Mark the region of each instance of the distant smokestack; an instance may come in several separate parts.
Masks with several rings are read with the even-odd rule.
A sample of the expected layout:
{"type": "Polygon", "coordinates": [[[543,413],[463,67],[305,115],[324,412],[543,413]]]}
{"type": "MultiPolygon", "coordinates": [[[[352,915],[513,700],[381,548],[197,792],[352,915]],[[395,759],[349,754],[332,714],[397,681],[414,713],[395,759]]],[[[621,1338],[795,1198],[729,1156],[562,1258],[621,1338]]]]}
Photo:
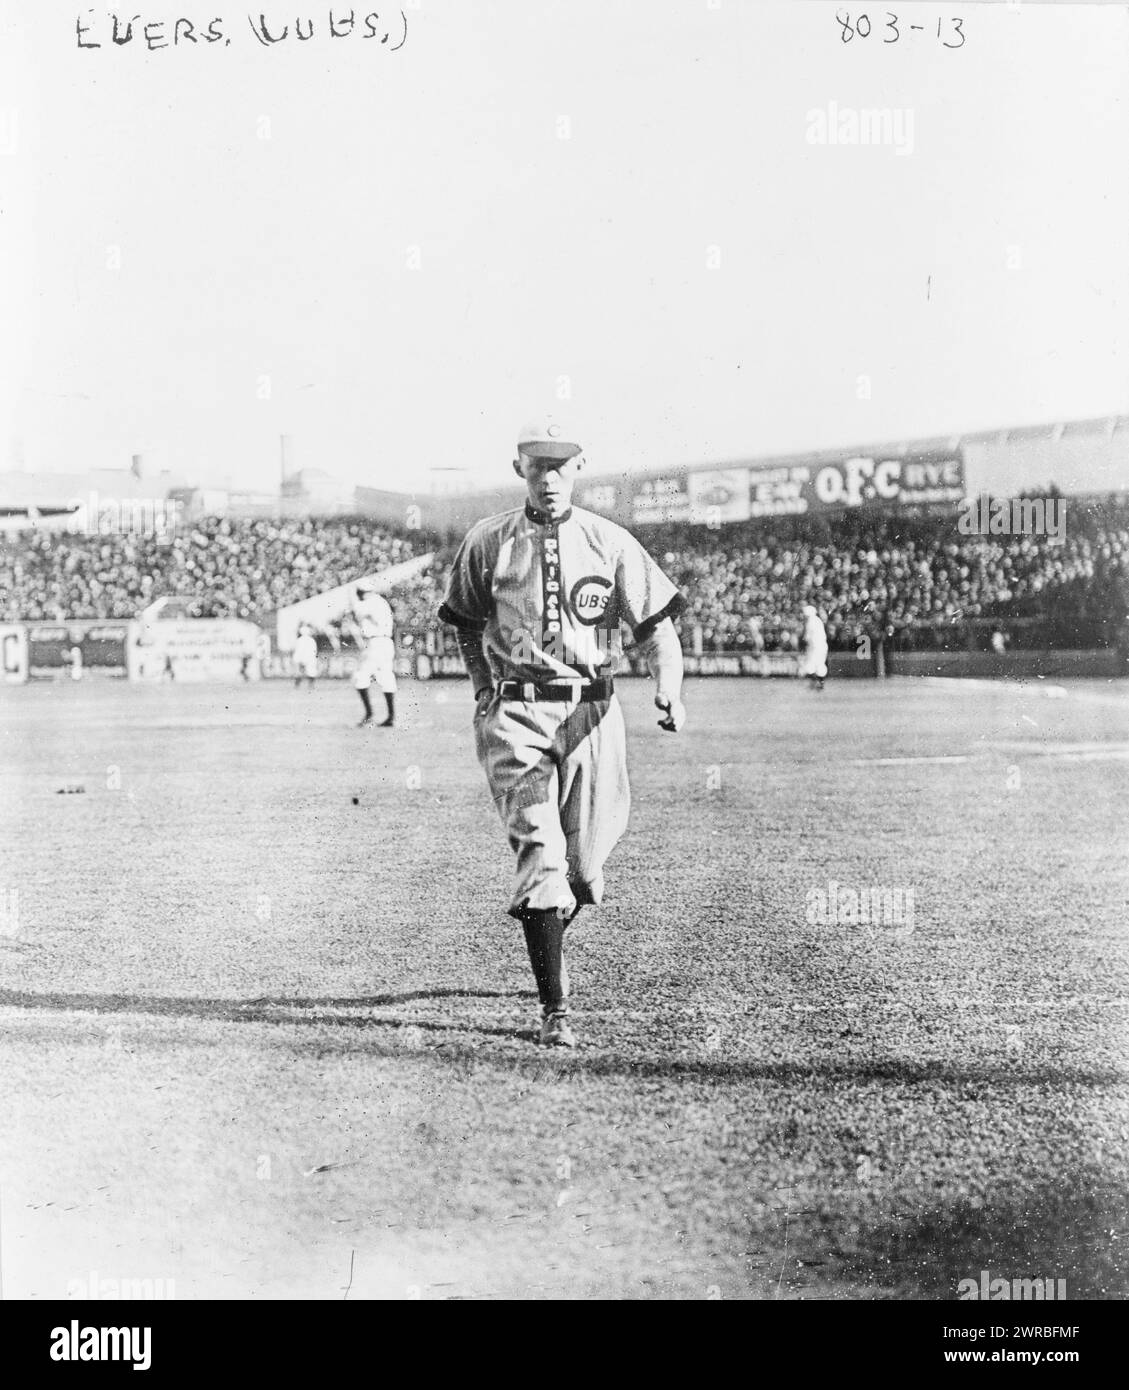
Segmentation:
{"type": "Polygon", "coordinates": [[[288,435],[282,435],[280,440],[281,450],[281,481],[284,487],[295,471],[294,462],[293,439],[288,435]]]}
{"type": "Polygon", "coordinates": [[[146,464],[144,456],[140,454],[136,454],[131,457],[131,471],[134,477],[139,480],[143,480],[146,475],[146,464]]]}

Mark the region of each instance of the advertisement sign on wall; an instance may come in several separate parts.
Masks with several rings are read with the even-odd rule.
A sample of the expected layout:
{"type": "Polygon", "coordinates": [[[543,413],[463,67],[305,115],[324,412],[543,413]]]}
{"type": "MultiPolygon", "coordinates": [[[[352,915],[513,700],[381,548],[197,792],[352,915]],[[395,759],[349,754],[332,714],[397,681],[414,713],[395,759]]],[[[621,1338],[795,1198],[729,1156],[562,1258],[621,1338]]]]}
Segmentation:
{"type": "Polygon", "coordinates": [[[850,509],[871,506],[911,506],[955,504],[964,496],[964,465],[959,454],[935,453],[885,459],[877,455],[859,455],[820,464],[793,463],[750,468],[750,516],[757,517],[850,509]]]}
{"type": "MultiPolygon", "coordinates": [[[[692,470],[644,480],[635,486],[628,525],[688,521],[710,527],[764,517],[831,512],[877,506],[897,507],[955,505],[965,496],[965,464],[959,451],[934,451],[887,458],[878,453],[854,455],[822,462],[795,460],[710,470],[692,470]]],[[[589,491],[599,498],[599,485],[592,484],[589,491]]]]}
{"type": "Polygon", "coordinates": [[[8,684],[24,683],[28,677],[28,670],[26,629],[22,626],[10,625],[0,625],[0,680],[8,684]]]}
{"type": "Polygon", "coordinates": [[[632,521],[636,524],[685,521],[690,517],[690,500],[686,473],[657,478],[647,479],[638,484],[632,499],[632,521]]]}
{"type": "Polygon", "coordinates": [[[124,677],[127,673],[127,650],[131,623],[127,621],[71,620],[60,623],[31,623],[26,627],[28,675],[32,678],[81,678],[84,673],[124,677]]]}
{"type": "Polygon", "coordinates": [[[270,654],[269,638],[253,623],[237,619],[178,619],[137,623],[136,640],[128,648],[130,679],[147,681],[259,680],[263,660],[270,654]]]}
{"type": "Polygon", "coordinates": [[[693,472],[688,475],[688,487],[690,502],[690,521],[711,526],[750,519],[750,468],[744,467],[731,469],[693,472]]]}

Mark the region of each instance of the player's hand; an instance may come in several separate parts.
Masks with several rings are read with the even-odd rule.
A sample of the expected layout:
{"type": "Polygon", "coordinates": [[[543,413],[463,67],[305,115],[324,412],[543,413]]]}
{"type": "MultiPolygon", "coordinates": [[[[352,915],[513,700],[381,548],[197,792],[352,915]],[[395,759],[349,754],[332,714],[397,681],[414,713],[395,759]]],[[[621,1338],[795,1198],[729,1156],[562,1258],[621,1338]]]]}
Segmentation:
{"type": "Polygon", "coordinates": [[[656,695],[654,703],[657,709],[664,712],[666,717],[658,722],[658,727],[666,731],[674,733],[679,731],[685,722],[686,716],[686,710],[681,701],[660,695],[656,695]]]}

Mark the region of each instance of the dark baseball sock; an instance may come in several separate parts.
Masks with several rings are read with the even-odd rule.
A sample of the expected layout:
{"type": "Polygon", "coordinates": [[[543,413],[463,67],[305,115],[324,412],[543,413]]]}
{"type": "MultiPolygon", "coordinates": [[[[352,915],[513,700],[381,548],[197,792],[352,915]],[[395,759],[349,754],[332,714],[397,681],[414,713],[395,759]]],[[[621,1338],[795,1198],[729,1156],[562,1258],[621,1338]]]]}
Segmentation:
{"type": "Polygon", "coordinates": [[[364,709],[366,717],[372,718],[372,711],[370,695],[367,688],[362,688],[359,693],[364,709]]]}
{"type": "Polygon", "coordinates": [[[393,693],[385,693],[385,700],[387,708],[387,720],[390,725],[394,721],[395,713],[395,698],[393,693]]]}
{"type": "Polygon", "coordinates": [[[537,986],[540,1001],[543,1006],[556,1008],[566,1006],[568,1001],[568,978],[563,959],[563,940],[567,922],[560,917],[555,910],[539,910],[527,909],[522,920],[527,948],[537,986]]]}

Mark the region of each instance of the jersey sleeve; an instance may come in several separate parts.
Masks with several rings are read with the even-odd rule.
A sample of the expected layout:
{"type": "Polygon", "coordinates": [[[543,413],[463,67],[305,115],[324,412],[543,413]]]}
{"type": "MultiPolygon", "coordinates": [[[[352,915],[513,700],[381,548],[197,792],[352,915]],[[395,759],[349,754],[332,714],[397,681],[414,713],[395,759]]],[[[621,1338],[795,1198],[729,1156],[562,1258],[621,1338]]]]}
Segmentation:
{"type": "Polygon", "coordinates": [[[629,534],[617,564],[616,577],[616,593],[618,612],[629,625],[637,642],[643,642],[664,619],[676,617],[684,608],[684,599],[676,587],[642,546],[629,534]]]}
{"type": "Polygon", "coordinates": [[[444,599],[437,613],[442,621],[466,631],[479,632],[485,628],[491,612],[492,596],[485,535],[476,529],[471,531],[464,539],[454,560],[444,599]]]}

